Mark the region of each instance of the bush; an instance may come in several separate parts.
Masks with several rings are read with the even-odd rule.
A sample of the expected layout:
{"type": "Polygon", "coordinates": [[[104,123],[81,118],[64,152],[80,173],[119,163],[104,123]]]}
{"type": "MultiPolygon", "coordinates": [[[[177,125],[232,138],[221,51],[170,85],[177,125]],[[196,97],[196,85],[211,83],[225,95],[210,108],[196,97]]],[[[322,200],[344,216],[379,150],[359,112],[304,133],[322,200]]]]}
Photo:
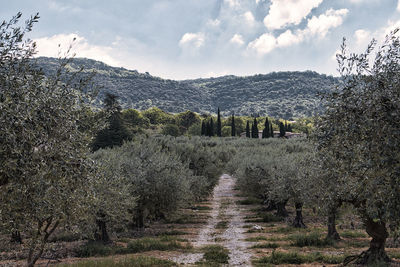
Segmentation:
{"type": "Polygon", "coordinates": [[[127,247],[130,253],[135,253],[147,251],[158,250],[162,251],[169,250],[185,249],[192,248],[190,247],[192,246],[183,244],[174,239],[168,239],[163,241],[162,239],[150,238],[142,238],[129,242],[127,247]]]}

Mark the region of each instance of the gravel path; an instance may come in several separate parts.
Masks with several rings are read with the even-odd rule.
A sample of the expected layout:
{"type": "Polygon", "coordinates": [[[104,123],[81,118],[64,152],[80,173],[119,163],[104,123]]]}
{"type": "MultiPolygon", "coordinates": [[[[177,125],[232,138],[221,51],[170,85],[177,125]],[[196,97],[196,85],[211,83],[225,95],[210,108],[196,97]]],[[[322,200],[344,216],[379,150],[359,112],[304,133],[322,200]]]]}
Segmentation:
{"type": "MultiPolygon", "coordinates": [[[[234,193],[235,179],[229,175],[225,174],[220,177],[219,184],[214,188],[212,202],[212,210],[207,224],[202,227],[196,240],[192,241],[192,245],[197,248],[207,245],[219,245],[223,246],[229,250],[229,266],[251,266],[251,255],[247,248],[249,247],[249,243],[244,241],[245,224],[244,221],[243,209],[235,203],[239,199],[234,193]],[[222,231],[216,227],[221,222],[226,222],[227,228],[222,231]]],[[[202,259],[203,255],[202,253],[193,253],[191,254],[187,254],[174,258],[173,260],[181,264],[192,264],[202,259]]]]}

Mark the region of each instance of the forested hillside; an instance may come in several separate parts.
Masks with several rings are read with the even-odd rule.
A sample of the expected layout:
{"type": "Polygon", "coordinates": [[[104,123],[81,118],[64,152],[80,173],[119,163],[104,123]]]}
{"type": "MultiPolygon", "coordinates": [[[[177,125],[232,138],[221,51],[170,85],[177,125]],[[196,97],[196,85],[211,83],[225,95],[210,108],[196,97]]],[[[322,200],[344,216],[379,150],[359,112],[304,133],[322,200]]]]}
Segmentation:
{"type": "MultiPolygon", "coordinates": [[[[77,58],[70,64],[70,68],[77,70],[84,66],[85,72],[97,71],[94,82],[101,86],[97,102],[100,106],[104,93],[109,92],[119,96],[123,108],[133,108],[143,110],[154,106],[169,112],[181,112],[187,110],[203,113],[215,112],[216,107],[220,107],[223,116],[230,115],[233,111],[238,115],[267,115],[279,118],[289,119],[299,117],[310,116],[315,112],[320,110],[320,100],[318,93],[327,91],[338,83],[338,79],[331,76],[322,75],[312,71],[300,72],[280,72],[263,75],[260,74],[246,77],[226,76],[214,78],[178,81],[170,80],[152,76],[148,73],[140,73],[135,70],[129,70],[122,68],[111,67],[101,62],[88,59],[77,58]]],[[[40,57],[36,60],[47,74],[55,70],[57,59],[40,57]]]]}

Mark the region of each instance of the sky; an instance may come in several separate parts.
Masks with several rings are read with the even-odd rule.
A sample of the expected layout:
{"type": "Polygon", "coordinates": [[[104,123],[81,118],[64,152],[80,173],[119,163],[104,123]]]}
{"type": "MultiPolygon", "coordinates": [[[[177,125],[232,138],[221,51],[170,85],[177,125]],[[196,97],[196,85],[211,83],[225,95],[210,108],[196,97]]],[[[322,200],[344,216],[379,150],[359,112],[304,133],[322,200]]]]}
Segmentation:
{"type": "Polygon", "coordinates": [[[101,61],[113,66],[146,72],[159,77],[177,80],[235,75],[243,76],[269,73],[275,71],[301,71],[310,70],[337,76],[335,55],[339,50],[343,37],[347,39],[349,51],[359,53],[364,51],[372,38],[382,41],[387,33],[400,24],[400,0],[112,0],[0,0],[0,20],[8,20],[19,11],[23,13],[23,20],[38,12],[41,18],[28,37],[37,43],[37,55],[56,57],[67,50],[70,44],[77,57],[86,57],[101,61]]]}

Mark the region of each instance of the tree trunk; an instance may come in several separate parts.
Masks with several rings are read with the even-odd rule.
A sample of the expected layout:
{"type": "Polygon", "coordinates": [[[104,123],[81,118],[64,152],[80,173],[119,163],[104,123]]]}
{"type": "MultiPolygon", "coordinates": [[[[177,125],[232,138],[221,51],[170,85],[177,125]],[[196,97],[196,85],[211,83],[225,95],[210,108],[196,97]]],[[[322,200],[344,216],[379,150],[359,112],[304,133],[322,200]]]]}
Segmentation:
{"type": "Polygon", "coordinates": [[[12,243],[16,243],[23,244],[23,243],[21,235],[19,231],[13,231],[11,234],[11,241],[12,243]]]}
{"type": "Polygon", "coordinates": [[[98,219],[97,218],[96,223],[98,227],[99,232],[96,238],[98,242],[99,241],[100,241],[105,244],[110,243],[111,243],[111,239],[110,239],[108,234],[107,229],[106,221],[103,219],[98,219]]]}
{"type": "Polygon", "coordinates": [[[266,211],[270,211],[278,209],[277,208],[276,203],[274,201],[268,200],[266,202],[267,207],[266,205],[266,211]]]}
{"type": "Polygon", "coordinates": [[[282,217],[288,217],[288,213],[285,207],[287,202],[287,199],[286,201],[280,202],[276,204],[277,208],[277,212],[276,215],[282,217]]]}
{"type": "Polygon", "coordinates": [[[335,240],[339,240],[341,239],[339,234],[336,229],[336,218],[337,210],[336,208],[332,208],[329,210],[328,217],[328,233],[326,239],[335,240]]]}
{"type": "Polygon", "coordinates": [[[299,202],[296,202],[295,204],[296,212],[296,216],[293,222],[292,226],[296,228],[306,228],[306,226],[303,221],[302,212],[302,208],[303,204],[299,202]]]}
{"type": "Polygon", "coordinates": [[[385,244],[388,234],[385,223],[381,221],[376,222],[369,217],[365,222],[366,230],[368,234],[372,237],[370,244],[370,248],[366,251],[365,251],[356,258],[355,261],[356,264],[367,265],[372,265],[378,263],[386,262],[386,263],[390,262],[390,258],[387,255],[385,251],[385,244]]]}

